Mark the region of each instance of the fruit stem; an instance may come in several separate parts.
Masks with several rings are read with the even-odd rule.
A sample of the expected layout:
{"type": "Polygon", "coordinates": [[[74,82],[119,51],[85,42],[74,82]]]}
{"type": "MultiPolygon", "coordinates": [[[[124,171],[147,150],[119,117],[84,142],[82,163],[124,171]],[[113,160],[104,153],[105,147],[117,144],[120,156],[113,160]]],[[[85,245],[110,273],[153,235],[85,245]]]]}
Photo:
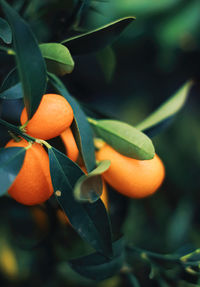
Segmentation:
{"type": "Polygon", "coordinates": [[[15,51],[13,49],[2,46],[0,46],[0,50],[7,52],[8,55],[15,55],[15,51]]]}
{"type": "Polygon", "coordinates": [[[28,119],[24,124],[19,127],[20,130],[24,132],[26,132],[26,130],[25,129],[29,121],[28,119]]]}
{"type": "Polygon", "coordinates": [[[20,142],[21,140],[21,139],[17,134],[16,136],[13,132],[9,131],[8,130],[9,135],[13,138],[15,142],[20,142]]]}
{"type": "Polygon", "coordinates": [[[29,147],[30,149],[33,143],[31,142],[27,142],[29,143],[28,146],[25,147],[26,151],[27,149],[28,151],[29,147]]]}
{"type": "Polygon", "coordinates": [[[36,139],[35,141],[40,144],[44,145],[49,149],[53,148],[52,147],[49,143],[44,140],[40,139],[36,139]]]}

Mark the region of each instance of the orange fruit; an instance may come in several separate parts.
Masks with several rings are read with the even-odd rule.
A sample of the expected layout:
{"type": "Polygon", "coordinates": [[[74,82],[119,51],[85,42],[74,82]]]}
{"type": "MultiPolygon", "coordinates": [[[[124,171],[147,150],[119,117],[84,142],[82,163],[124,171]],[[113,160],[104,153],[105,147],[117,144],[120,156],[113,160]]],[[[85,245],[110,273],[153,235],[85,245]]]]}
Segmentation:
{"type": "Polygon", "coordinates": [[[105,181],[103,179],[103,191],[102,192],[101,199],[103,202],[107,210],[108,210],[109,206],[108,208],[108,197],[106,185],[105,181]]]}
{"type": "Polygon", "coordinates": [[[160,186],[164,179],[165,175],[165,169],[163,164],[160,158],[156,154],[153,159],[147,160],[138,160],[131,158],[125,156],[119,153],[111,147],[106,144],[96,153],[97,160],[110,160],[111,164],[108,170],[103,173],[103,178],[116,190],[126,196],[133,198],[143,198],[153,194],[160,186]]]}
{"type": "MultiPolygon", "coordinates": [[[[29,121],[25,128],[27,133],[28,134],[36,138],[47,140],[57,136],[61,134],[66,128],[70,126],[73,120],[73,111],[70,105],[66,99],[62,96],[57,94],[44,94],[37,110],[33,116],[29,121]]],[[[21,114],[21,124],[23,125],[28,121],[27,111],[25,107],[21,114]]]]}
{"type": "MultiPolygon", "coordinates": [[[[46,201],[53,193],[53,188],[50,175],[49,163],[49,159],[47,154],[45,150],[41,145],[37,143],[33,143],[31,147],[26,150],[25,158],[21,169],[16,178],[8,190],[8,194],[14,199],[20,203],[27,205],[33,205],[42,203],[46,201]]],[[[26,147],[30,144],[25,140],[23,139],[19,142],[15,142],[14,140],[10,140],[6,145],[5,148],[12,147],[26,147]]]]}
{"type": "Polygon", "coordinates": [[[77,145],[72,132],[70,128],[68,128],[63,132],[62,132],[60,136],[62,140],[65,147],[66,153],[66,154],[71,160],[75,162],[78,159],[79,151],[77,147],[77,145]]]}

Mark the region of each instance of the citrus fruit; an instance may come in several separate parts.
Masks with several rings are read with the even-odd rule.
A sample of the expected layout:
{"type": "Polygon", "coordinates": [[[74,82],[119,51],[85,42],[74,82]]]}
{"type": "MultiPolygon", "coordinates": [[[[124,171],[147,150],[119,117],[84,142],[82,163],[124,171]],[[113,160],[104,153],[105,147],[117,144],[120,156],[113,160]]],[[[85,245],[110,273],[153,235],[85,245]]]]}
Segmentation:
{"type": "Polygon", "coordinates": [[[62,132],[60,136],[62,140],[65,147],[66,153],[66,154],[72,161],[76,161],[78,157],[79,153],[79,151],[77,147],[76,142],[74,138],[73,134],[70,128],[68,128],[63,132],[62,132]]]}
{"type": "Polygon", "coordinates": [[[96,153],[97,160],[110,160],[111,164],[108,170],[102,175],[105,180],[116,190],[126,196],[133,198],[143,198],[148,196],[154,193],[160,186],[164,179],[165,173],[165,169],[163,164],[160,158],[155,154],[154,158],[149,160],[138,160],[131,158],[125,156],[119,153],[111,147],[106,144],[96,153]]]}
{"type": "MultiPolygon", "coordinates": [[[[70,105],[66,99],[62,96],[57,94],[44,94],[37,110],[33,116],[28,122],[25,128],[27,133],[28,134],[36,138],[47,140],[57,136],[61,134],[65,129],[71,125],[73,118],[73,111],[70,105]]],[[[20,120],[22,125],[26,123],[28,119],[27,112],[26,108],[24,108],[21,114],[20,120]]]]}
{"type": "MultiPolygon", "coordinates": [[[[47,154],[45,150],[41,145],[37,143],[33,143],[31,147],[26,150],[25,158],[21,169],[13,183],[8,190],[8,194],[14,199],[20,203],[27,205],[32,205],[39,204],[44,202],[52,195],[53,191],[53,187],[51,181],[49,165],[49,159],[47,154]]],[[[26,147],[30,144],[24,139],[19,142],[12,140],[7,143],[5,147],[26,147]]]]}

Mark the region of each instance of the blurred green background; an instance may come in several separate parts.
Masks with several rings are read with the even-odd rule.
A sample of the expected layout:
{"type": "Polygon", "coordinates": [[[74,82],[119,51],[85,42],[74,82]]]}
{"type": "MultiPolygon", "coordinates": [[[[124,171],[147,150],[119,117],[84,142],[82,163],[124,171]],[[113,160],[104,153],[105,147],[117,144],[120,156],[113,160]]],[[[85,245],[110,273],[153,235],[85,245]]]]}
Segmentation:
{"type": "MultiPolygon", "coordinates": [[[[174,252],[180,249],[188,250],[200,247],[199,203],[200,183],[200,124],[199,104],[200,86],[200,0],[123,0],[65,1],[51,0],[41,1],[37,0],[27,1],[16,0],[10,2],[30,24],[40,42],[58,42],[78,33],[96,28],[125,16],[136,16],[136,19],[112,45],[93,54],[74,56],[75,68],[73,73],[62,78],[69,90],[83,105],[86,111],[91,111],[97,115],[104,115],[122,120],[134,125],[140,122],[169,97],[187,80],[192,78],[195,82],[185,106],[164,131],[152,138],[157,152],[165,164],[167,178],[157,194],[150,198],[138,201],[127,199],[109,190],[111,222],[116,236],[123,232],[127,241],[142,248],[162,253],[174,252]]],[[[103,282],[95,283],[84,279],[71,270],[67,263],[68,259],[87,253],[89,249],[68,226],[63,225],[57,215],[57,206],[53,200],[41,207],[31,208],[24,207],[3,196],[0,201],[0,230],[1,234],[0,245],[0,286],[60,286],[133,286],[124,275],[114,277],[103,282]]],[[[159,277],[149,280],[147,268],[136,261],[133,265],[133,269],[142,286],[171,286],[186,287],[198,286],[198,277],[179,272],[164,283],[159,277]]],[[[14,65],[13,58],[0,52],[1,67],[0,74],[1,81],[14,65]]],[[[10,114],[10,121],[18,122],[18,115],[14,116],[10,114]]],[[[9,110],[12,103],[16,108],[16,103],[9,102],[9,110]]],[[[19,110],[23,107],[18,100],[19,110]]],[[[3,103],[4,113],[7,103],[3,103]]]]}

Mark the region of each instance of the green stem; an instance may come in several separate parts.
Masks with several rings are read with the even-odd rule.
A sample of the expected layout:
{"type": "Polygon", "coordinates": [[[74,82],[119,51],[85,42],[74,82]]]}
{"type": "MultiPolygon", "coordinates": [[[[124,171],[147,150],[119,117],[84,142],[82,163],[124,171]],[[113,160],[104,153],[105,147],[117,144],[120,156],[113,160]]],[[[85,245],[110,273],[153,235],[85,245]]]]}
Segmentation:
{"type": "Polygon", "coordinates": [[[165,261],[169,261],[180,264],[181,265],[187,268],[187,267],[192,266],[196,267],[199,266],[200,262],[200,261],[187,261],[193,254],[198,253],[199,253],[199,249],[197,249],[197,252],[195,252],[195,251],[186,255],[182,257],[177,256],[179,255],[169,254],[162,254],[156,253],[131,246],[127,246],[126,248],[128,252],[131,252],[138,253],[142,259],[147,260],[151,259],[149,258],[155,259],[159,259],[165,261]]]}
{"type": "Polygon", "coordinates": [[[27,125],[29,121],[28,119],[24,124],[19,127],[19,129],[23,132],[24,132],[27,125]]]}
{"type": "Polygon", "coordinates": [[[192,256],[199,255],[200,253],[200,248],[199,248],[194,251],[181,257],[180,260],[184,262],[187,262],[189,258],[190,259],[192,256]]]}
{"type": "Polygon", "coordinates": [[[141,257],[141,258],[145,259],[150,258],[160,259],[166,261],[172,261],[180,263],[180,260],[178,256],[177,255],[167,254],[162,254],[156,253],[149,251],[145,250],[135,247],[127,246],[126,248],[129,252],[132,251],[132,252],[139,253],[141,257]]]}
{"type": "Polygon", "coordinates": [[[33,142],[37,140],[35,138],[28,135],[21,130],[20,129],[20,128],[14,125],[9,123],[6,121],[2,119],[0,119],[0,125],[1,125],[7,128],[7,130],[12,132],[22,137],[28,141],[33,141],[33,142]]]}
{"type": "Polygon", "coordinates": [[[8,55],[15,55],[15,51],[13,49],[2,46],[0,46],[0,50],[7,52],[8,55]]]}
{"type": "Polygon", "coordinates": [[[53,148],[52,147],[49,143],[44,140],[40,139],[36,139],[35,141],[40,144],[46,145],[45,146],[49,149],[53,148]]]}

